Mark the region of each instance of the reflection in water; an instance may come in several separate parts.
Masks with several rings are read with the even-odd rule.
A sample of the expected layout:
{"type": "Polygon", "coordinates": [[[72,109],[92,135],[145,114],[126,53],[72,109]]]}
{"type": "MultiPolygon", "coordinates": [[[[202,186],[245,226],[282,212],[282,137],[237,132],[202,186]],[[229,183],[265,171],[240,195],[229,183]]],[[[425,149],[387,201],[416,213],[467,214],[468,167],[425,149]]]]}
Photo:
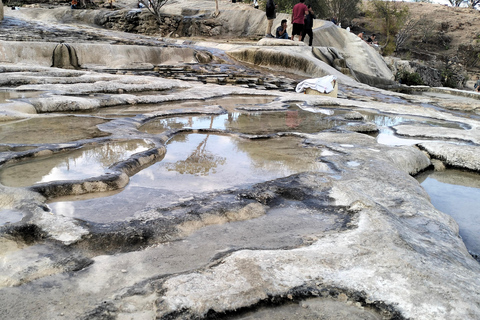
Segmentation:
{"type": "Polygon", "coordinates": [[[218,135],[188,134],[181,134],[172,139],[167,148],[167,152],[163,161],[141,171],[131,179],[131,185],[145,186],[180,191],[197,192],[218,190],[249,183],[253,183],[277,178],[298,172],[325,170],[325,166],[316,160],[320,155],[320,150],[312,148],[302,148],[299,139],[287,137],[282,139],[250,140],[238,139],[234,137],[218,135]]]}
{"type": "Polygon", "coordinates": [[[89,148],[83,148],[78,150],[56,154],[51,156],[38,158],[26,161],[3,168],[0,172],[0,180],[2,184],[14,187],[22,187],[32,185],[36,183],[63,180],[69,180],[84,179],[101,175],[106,173],[107,168],[118,161],[125,160],[133,154],[149,149],[150,146],[144,141],[134,140],[136,141],[107,143],[100,146],[89,148]]]}
{"type": "Polygon", "coordinates": [[[216,168],[226,163],[226,157],[214,154],[207,149],[207,142],[210,135],[207,134],[205,137],[193,151],[185,160],[181,160],[174,163],[169,163],[166,167],[168,171],[175,171],[181,174],[186,174],[206,176],[210,174],[216,173],[216,168]]]}
{"type": "Polygon", "coordinates": [[[96,118],[86,117],[72,117],[51,117],[33,118],[19,121],[0,124],[0,141],[3,143],[28,144],[51,143],[59,143],[104,136],[109,135],[97,129],[96,125],[106,122],[105,120],[96,118]]]}
{"type": "Polygon", "coordinates": [[[15,210],[5,209],[4,210],[0,210],[0,226],[4,225],[8,223],[14,223],[20,221],[23,217],[23,213],[20,212],[15,210]]]}
{"type": "Polygon", "coordinates": [[[409,117],[398,115],[393,115],[375,114],[367,112],[364,112],[365,119],[376,124],[379,129],[379,133],[376,135],[378,143],[392,146],[411,145],[424,142],[431,139],[421,139],[403,138],[396,136],[392,127],[402,124],[424,124],[436,127],[442,127],[460,129],[468,129],[465,125],[458,123],[446,121],[428,119],[417,117],[409,117]]]}
{"type": "MultiPolygon", "coordinates": [[[[293,107],[285,111],[278,111],[245,113],[233,112],[226,114],[211,116],[191,116],[156,119],[149,122],[140,128],[141,131],[153,134],[158,134],[170,129],[177,129],[188,128],[195,129],[208,128],[228,130],[248,134],[269,134],[279,132],[289,132],[294,131],[308,133],[313,133],[332,128],[343,123],[342,120],[334,119],[328,115],[321,113],[313,113],[300,109],[297,107],[293,107]]],[[[342,113],[342,111],[336,113],[342,113]]]]}
{"type": "Polygon", "coordinates": [[[246,140],[224,135],[185,134],[179,134],[168,143],[166,157],[161,161],[141,171],[132,177],[128,186],[120,193],[106,198],[77,201],[70,201],[58,202],[50,204],[56,213],[67,215],[83,219],[97,221],[106,219],[113,220],[123,219],[134,215],[139,210],[150,207],[163,206],[177,201],[181,198],[189,198],[200,193],[227,189],[270,180],[305,171],[315,171],[330,172],[329,166],[317,160],[321,154],[321,150],[314,148],[304,148],[301,143],[302,139],[294,137],[285,137],[274,139],[246,140]],[[98,216],[100,211],[102,216],[98,216]]]}
{"type": "Polygon", "coordinates": [[[442,172],[431,172],[425,173],[417,177],[423,187],[430,196],[433,205],[439,210],[448,214],[453,217],[460,227],[460,233],[468,250],[476,255],[480,255],[480,179],[480,175],[473,173],[456,170],[447,170],[442,172]]]}
{"type": "Polygon", "coordinates": [[[22,91],[2,90],[0,88],[0,103],[5,103],[10,101],[8,100],[36,97],[40,96],[43,92],[35,91],[22,91]]]}

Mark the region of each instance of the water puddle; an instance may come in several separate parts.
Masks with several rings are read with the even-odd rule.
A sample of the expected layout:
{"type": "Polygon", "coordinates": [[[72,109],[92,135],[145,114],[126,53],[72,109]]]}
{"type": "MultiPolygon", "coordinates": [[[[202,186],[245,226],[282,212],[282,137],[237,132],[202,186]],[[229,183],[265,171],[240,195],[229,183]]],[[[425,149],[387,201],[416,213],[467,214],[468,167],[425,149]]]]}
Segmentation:
{"type": "Polygon", "coordinates": [[[107,121],[101,119],[89,117],[41,117],[6,123],[0,123],[0,143],[26,144],[60,143],[105,136],[109,134],[100,131],[96,126],[107,121]]]}
{"type": "Polygon", "coordinates": [[[128,159],[132,154],[147,150],[152,146],[142,140],[133,140],[135,141],[106,143],[99,146],[82,148],[77,150],[60,153],[46,157],[40,157],[5,167],[0,170],[0,182],[4,185],[14,187],[23,187],[32,185],[36,183],[62,180],[76,180],[99,176],[108,172],[108,167],[117,162],[128,159]]]}
{"type": "Polygon", "coordinates": [[[170,141],[167,147],[167,152],[163,160],[141,171],[132,177],[128,186],[121,193],[100,199],[91,199],[79,201],[66,201],[51,203],[52,210],[58,213],[73,216],[82,219],[96,221],[106,221],[121,220],[134,215],[136,211],[146,208],[163,206],[207,192],[218,191],[234,187],[239,187],[287,176],[298,172],[311,171],[330,172],[330,168],[325,164],[317,160],[321,155],[321,150],[302,147],[302,139],[291,137],[284,137],[275,139],[247,140],[229,136],[206,134],[180,134],[170,141]]]}
{"type": "Polygon", "coordinates": [[[268,96],[238,96],[237,95],[203,100],[181,100],[155,104],[140,104],[124,106],[120,106],[101,108],[95,110],[79,111],[74,114],[85,114],[108,117],[129,116],[149,113],[157,111],[164,111],[185,108],[192,108],[210,105],[219,105],[228,110],[233,110],[238,107],[250,107],[269,103],[276,99],[276,97],[268,96]]]}
{"type": "Polygon", "coordinates": [[[245,312],[240,315],[233,315],[228,319],[237,320],[282,320],[287,319],[320,320],[335,320],[339,319],[360,320],[379,320],[384,319],[381,312],[368,308],[357,306],[351,302],[349,303],[329,298],[311,298],[296,302],[289,302],[280,306],[264,307],[259,307],[252,311],[245,312]]]}
{"type": "Polygon", "coordinates": [[[14,223],[20,221],[23,217],[23,213],[20,212],[15,210],[10,210],[6,209],[4,210],[0,210],[0,226],[11,223],[14,223]]]}
{"type": "Polygon", "coordinates": [[[44,92],[36,91],[16,91],[4,89],[0,89],[0,104],[2,103],[6,103],[11,102],[11,100],[21,99],[28,98],[39,97],[44,92]]]}
{"type": "MultiPolygon", "coordinates": [[[[255,135],[264,134],[269,134],[279,132],[293,132],[314,133],[329,129],[345,122],[341,120],[335,119],[324,113],[314,113],[306,111],[294,106],[285,111],[251,112],[231,112],[227,114],[207,116],[190,116],[156,119],[142,126],[139,130],[152,134],[158,134],[171,129],[181,129],[185,128],[200,129],[218,129],[255,135]]],[[[332,110],[331,114],[340,113],[332,110]]]]}
{"type": "Polygon", "coordinates": [[[378,143],[393,146],[412,145],[424,142],[432,139],[421,139],[403,138],[396,135],[392,127],[402,124],[422,124],[437,127],[442,127],[458,129],[469,129],[466,125],[459,123],[439,120],[435,120],[418,117],[408,117],[401,115],[389,115],[366,112],[362,112],[366,119],[376,124],[379,128],[379,132],[376,136],[378,143]]]}
{"type": "Polygon", "coordinates": [[[463,239],[468,250],[476,255],[480,255],[480,189],[480,175],[475,173],[467,172],[456,170],[448,170],[444,171],[426,172],[416,177],[417,179],[430,196],[433,205],[439,210],[452,216],[458,224],[460,228],[460,234],[463,239]]]}
{"type": "MultiPolygon", "coordinates": [[[[357,97],[363,98],[364,97],[369,97],[370,100],[378,101],[379,102],[399,104],[406,104],[410,103],[404,98],[399,96],[393,95],[389,95],[375,91],[355,88],[349,88],[345,90],[346,95],[347,94],[353,94],[357,97]]],[[[354,98],[355,100],[355,97],[351,97],[354,98]]]]}

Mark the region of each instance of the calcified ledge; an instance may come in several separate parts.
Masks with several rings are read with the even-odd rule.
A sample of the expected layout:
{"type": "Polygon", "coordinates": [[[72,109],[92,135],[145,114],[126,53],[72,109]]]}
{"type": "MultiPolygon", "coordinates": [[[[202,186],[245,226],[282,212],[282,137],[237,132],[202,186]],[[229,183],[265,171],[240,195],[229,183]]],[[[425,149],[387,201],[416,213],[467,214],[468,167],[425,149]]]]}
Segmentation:
{"type": "MultiPolygon", "coordinates": [[[[103,44],[81,43],[73,43],[69,45],[76,56],[78,60],[78,67],[85,68],[102,68],[134,69],[140,67],[153,69],[154,65],[188,63],[197,63],[196,54],[196,50],[185,47],[155,47],[132,45],[117,45],[103,44]],[[132,62],[131,56],[135,56],[135,60],[132,62]]],[[[0,60],[2,63],[25,64],[48,67],[54,65],[54,51],[58,44],[49,42],[26,42],[0,41],[0,45],[3,49],[0,52],[0,60]]]]}

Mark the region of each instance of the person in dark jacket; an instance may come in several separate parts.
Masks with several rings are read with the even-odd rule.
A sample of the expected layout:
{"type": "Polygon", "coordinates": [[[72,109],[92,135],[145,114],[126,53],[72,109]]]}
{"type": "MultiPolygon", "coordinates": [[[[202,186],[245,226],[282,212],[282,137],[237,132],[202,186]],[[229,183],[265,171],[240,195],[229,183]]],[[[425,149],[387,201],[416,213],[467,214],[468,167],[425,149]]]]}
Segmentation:
{"type": "Polygon", "coordinates": [[[269,37],[274,38],[274,37],[271,32],[272,27],[274,19],[276,18],[276,7],[277,7],[273,0],[267,0],[266,7],[267,26],[266,33],[266,37],[269,37]]]}
{"type": "Polygon", "coordinates": [[[314,12],[312,7],[310,6],[312,5],[308,5],[308,13],[305,17],[304,30],[303,35],[304,33],[304,37],[303,39],[305,42],[305,35],[308,35],[309,37],[309,46],[312,46],[313,38],[313,29],[312,31],[313,25],[313,21],[315,18],[314,12]]]}
{"type": "Polygon", "coordinates": [[[289,39],[288,34],[286,30],[287,28],[287,20],[285,19],[284,18],[281,22],[281,26],[279,26],[276,30],[276,38],[279,39],[289,39]]]}

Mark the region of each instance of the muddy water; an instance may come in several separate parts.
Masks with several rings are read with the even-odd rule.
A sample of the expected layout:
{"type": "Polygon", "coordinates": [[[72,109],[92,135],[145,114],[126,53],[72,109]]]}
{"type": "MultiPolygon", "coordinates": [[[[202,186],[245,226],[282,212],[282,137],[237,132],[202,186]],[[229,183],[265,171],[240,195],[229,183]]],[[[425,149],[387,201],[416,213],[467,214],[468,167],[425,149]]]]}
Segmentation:
{"type": "Polygon", "coordinates": [[[14,187],[23,187],[32,185],[36,183],[64,180],[79,180],[99,176],[108,172],[108,167],[117,162],[129,158],[132,154],[147,150],[153,147],[142,140],[133,140],[135,141],[106,143],[99,146],[59,153],[48,157],[41,157],[21,162],[17,164],[5,167],[0,170],[0,182],[4,185],[14,187]]]}
{"type": "Polygon", "coordinates": [[[0,143],[23,144],[31,144],[60,143],[109,135],[97,129],[96,125],[106,122],[105,120],[89,117],[73,117],[75,116],[65,117],[45,117],[33,118],[12,122],[4,123],[0,123],[0,143]]]}
{"type": "Polygon", "coordinates": [[[97,222],[119,220],[132,216],[144,208],[161,206],[207,192],[218,191],[234,187],[240,187],[281,177],[304,171],[315,171],[330,172],[329,166],[318,161],[321,153],[319,149],[302,147],[300,138],[289,137],[261,140],[245,140],[229,136],[208,134],[186,134],[177,136],[167,145],[167,153],[163,160],[141,171],[131,178],[130,183],[121,193],[100,199],[92,199],[76,201],[62,201],[50,204],[53,210],[59,213],[97,222]],[[103,212],[100,217],[97,212],[103,212]]]}
{"type": "Polygon", "coordinates": [[[458,224],[460,229],[460,234],[467,248],[470,252],[480,256],[480,175],[475,173],[466,172],[457,170],[448,170],[440,172],[429,172],[419,175],[417,178],[423,187],[431,197],[432,204],[439,210],[448,214],[453,217],[458,224]]]}
{"type": "Polygon", "coordinates": [[[236,112],[215,116],[191,116],[157,119],[146,124],[139,129],[150,134],[158,134],[170,129],[180,129],[185,128],[200,129],[204,128],[228,130],[234,132],[257,135],[262,134],[269,134],[279,132],[293,132],[314,133],[329,129],[342,123],[342,121],[332,118],[325,114],[321,113],[313,113],[305,111],[295,106],[285,111],[256,112],[242,113],[236,112]]]}

